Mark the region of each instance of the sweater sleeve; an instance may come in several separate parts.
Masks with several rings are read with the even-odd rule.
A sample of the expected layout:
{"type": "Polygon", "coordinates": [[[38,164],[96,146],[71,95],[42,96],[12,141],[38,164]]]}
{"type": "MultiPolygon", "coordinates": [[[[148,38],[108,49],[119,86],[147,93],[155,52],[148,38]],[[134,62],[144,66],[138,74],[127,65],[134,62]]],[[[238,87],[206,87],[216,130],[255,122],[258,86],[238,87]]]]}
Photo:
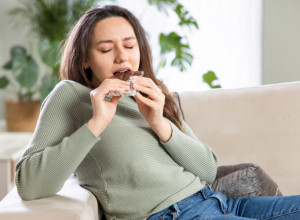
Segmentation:
{"type": "Polygon", "coordinates": [[[217,157],[211,148],[205,144],[200,141],[185,122],[183,120],[183,125],[184,133],[174,124],[170,121],[172,129],[172,136],[169,141],[165,143],[161,142],[166,150],[175,161],[186,170],[191,172],[200,178],[200,180],[207,181],[208,183],[212,183],[216,177],[217,169],[217,157]]]}
{"type": "Polygon", "coordinates": [[[82,121],[82,116],[83,112],[78,94],[70,83],[62,81],[55,88],[46,99],[43,103],[37,125],[31,141],[27,149],[17,164],[16,169],[16,175],[15,180],[19,195],[24,200],[31,200],[50,196],[58,192],[62,187],[64,183],[76,169],[94,145],[99,140],[82,121]]]}

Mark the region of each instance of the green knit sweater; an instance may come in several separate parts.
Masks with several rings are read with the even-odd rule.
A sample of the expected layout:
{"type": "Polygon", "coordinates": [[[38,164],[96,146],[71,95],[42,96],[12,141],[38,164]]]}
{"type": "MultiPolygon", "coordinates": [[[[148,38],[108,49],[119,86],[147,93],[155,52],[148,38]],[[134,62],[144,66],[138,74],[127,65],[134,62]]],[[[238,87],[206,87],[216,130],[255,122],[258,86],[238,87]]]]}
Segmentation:
{"type": "Polygon", "coordinates": [[[138,107],[134,99],[124,96],[119,101],[116,114],[109,125],[99,137],[94,136],[86,124],[92,118],[92,107],[89,94],[91,89],[73,81],[61,81],[43,103],[39,120],[32,139],[26,151],[18,163],[16,170],[16,183],[20,197],[25,200],[31,200],[53,195],[59,191],[71,174],[75,173],[82,187],[91,191],[97,198],[100,203],[105,214],[108,219],[142,219],[169,206],[174,203],[189,196],[203,188],[207,182],[212,183],[216,175],[217,165],[217,160],[213,151],[196,137],[187,125],[183,121],[184,134],[170,121],[173,131],[171,139],[165,143],[160,141],[147,122],[139,112],[138,107]]]}

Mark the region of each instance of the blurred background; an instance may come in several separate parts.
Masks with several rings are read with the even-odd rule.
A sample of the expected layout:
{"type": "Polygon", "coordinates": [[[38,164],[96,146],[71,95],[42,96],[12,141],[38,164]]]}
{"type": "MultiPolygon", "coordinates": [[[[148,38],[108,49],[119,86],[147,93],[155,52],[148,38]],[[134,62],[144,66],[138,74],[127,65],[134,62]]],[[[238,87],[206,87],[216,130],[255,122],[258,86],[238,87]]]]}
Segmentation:
{"type": "MultiPolygon", "coordinates": [[[[157,76],[165,82],[171,91],[179,92],[189,90],[197,91],[214,87],[231,88],[238,88],[300,80],[300,0],[191,0],[187,1],[179,0],[161,1],[147,0],[133,1],[135,0],[93,1],[88,0],[82,2],[95,2],[99,5],[108,4],[115,4],[125,7],[134,13],[140,20],[148,35],[157,76]],[[214,73],[208,77],[204,83],[203,76],[208,73],[214,73]],[[166,44],[173,41],[172,45],[166,44]]],[[[26,77],[23,96],[24,100],[38,100],[42,101],[49,91],[48,86],[56,83],[55,78],[57,74],[57,59],[52,55],[58,52],[53,49],[56,43],[33,31],[34,22],[25,20],[32,14],[17,13],[15,9],[39,2],[47,2],[51,4],[57,0],[0,0],[0,87],[6,87],[0,90],[0,120],[5,118],[5,102],[14,99],[20,99],[21,94],[18,81],[26,77]],[[26,54],[25,58],[19,58],[14,64],[13,59],[16,54],[26,54]],[[13,81],[18,74],[21,75],[17,81],[13,81]],[[28,77],[36,80],[36,82],[28,81],[28,77]]],[[[66,7],[80,0],[66,0],[66,7]]],[[[50,32],[55,34],[62,28],[58,26],[50,32]]],[[[81,7],[77,7],[77,13],[81,13],[81,7]]],[[[33,8],[32,15],[36,13],[33,8]]]]}

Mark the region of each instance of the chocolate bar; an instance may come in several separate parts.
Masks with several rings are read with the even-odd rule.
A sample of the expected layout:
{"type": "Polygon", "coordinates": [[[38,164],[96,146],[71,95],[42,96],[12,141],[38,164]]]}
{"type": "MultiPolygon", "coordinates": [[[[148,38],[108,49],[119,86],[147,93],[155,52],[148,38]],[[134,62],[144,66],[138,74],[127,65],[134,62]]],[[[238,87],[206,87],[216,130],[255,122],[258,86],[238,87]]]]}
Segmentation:
{"type": "Polygon", "coordinates": [[[130,77],[135,76],[143,76],[144,72],[145,71],[134,71],[128,70],[124,72],[116,72],[114,75],[116,78],[126,81],[130,79],[130,77]]]}
{"type": "Polygon", "coordinates": [[[111,99],[113,95],[114,96],[123,96],[121,95],[130,96],[134,96],[136,94],[136,90],[134,89],[133,88],[132,83],[131,81],[133,76],[142,76],[144,75],[144,71],[134,71],[128,70],[126,71],[122,71],[114,73],[114,76],[119,79],[130,82],[130,90],[121,94],[121,93],[115,91],[111,92],[110,91],[106,97],[106,99],[111,99]]]}

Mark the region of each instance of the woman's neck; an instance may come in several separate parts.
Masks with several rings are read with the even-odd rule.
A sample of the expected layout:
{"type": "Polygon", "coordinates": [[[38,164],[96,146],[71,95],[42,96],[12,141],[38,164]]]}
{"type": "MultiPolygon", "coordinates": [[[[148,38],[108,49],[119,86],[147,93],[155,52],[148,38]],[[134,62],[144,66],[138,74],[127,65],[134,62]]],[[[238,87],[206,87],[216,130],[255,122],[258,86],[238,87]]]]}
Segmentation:
{"type": "Polygon", "coordinates": [[[98,78],[93,75],[92,74],[92,78],[91,82],[93,87],[95,88],[99,87],[99,86],[101,83],[102,82],[98,80],[98,78]]]}

